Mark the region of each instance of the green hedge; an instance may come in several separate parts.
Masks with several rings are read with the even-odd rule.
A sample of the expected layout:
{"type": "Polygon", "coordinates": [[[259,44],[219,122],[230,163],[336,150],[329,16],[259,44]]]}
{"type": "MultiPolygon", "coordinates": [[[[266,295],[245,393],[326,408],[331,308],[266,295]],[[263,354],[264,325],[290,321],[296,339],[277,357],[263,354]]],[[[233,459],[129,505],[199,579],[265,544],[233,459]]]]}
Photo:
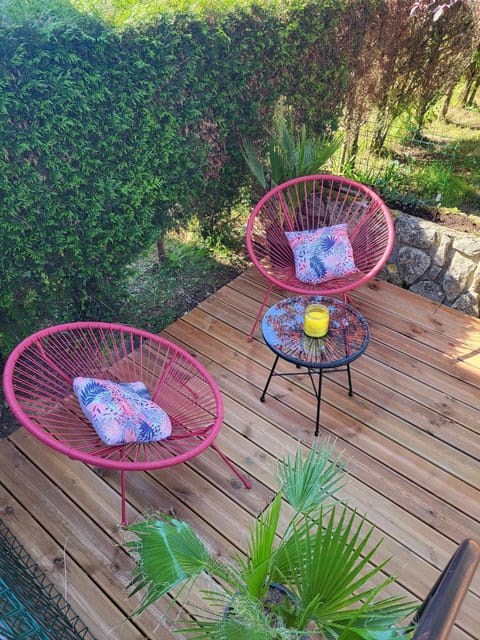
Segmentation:
{"type": "Polygon", "coordinates": [[[163,232],[194,214],[201,215],[206,232],[212,231],[225,210],[234,203],[247,178],[239,151],[240,136],[263,139],[276,101],[283,94],[301,119],[316,130],[336,125],[346,73],[341,54],[329,43],[328,28],[339,29],[349,5],[346,1],[292,2],[280,10],[273,4],[195,14],[166,11],[150,23],[116,30],[104,21],[69,11],[48,14],[44,8],[21,19],[17,16],[0,22],[0,234],[3,242],[0,257],[0,353],[6,353],[19,339],[45,324],[100,315],[95,301],[108,299],[108,292],[121,284],[127,264],[163,232]]]}

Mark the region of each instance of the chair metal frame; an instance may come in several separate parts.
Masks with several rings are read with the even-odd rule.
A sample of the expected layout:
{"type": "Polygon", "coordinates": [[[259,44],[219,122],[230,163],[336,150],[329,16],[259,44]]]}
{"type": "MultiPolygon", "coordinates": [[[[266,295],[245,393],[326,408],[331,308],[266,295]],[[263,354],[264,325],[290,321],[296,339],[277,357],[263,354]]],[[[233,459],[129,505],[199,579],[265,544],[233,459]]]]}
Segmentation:
{"type": "Polygon", "coordinates": [[[363,184],[343,177],[327,174],[320,174],[295,178],[277,186],[264,195],[252,211],[247,222],[246,235],[247,250],[254,265],[270,283],[248,337],[250,342],[273,287],[300,295],[342,295],[345,303],[349,301],[348,292],[364,284],[374,277],[386,263],[394,244],[394,224],[390,211],[378,194],[363,184]],[[348,236],[352,247],[357,273],[318,284],[307,284],[296,279],[293,253],[285,235],[285,231],[302,231],[337,225],[347,223],[348,236]]]}
{"type": "Polygon", "coordinates": [[[472,539],[465,539],[460,544],[420,607],[412,621],[412,625],[415,630],[411,640],[447,640],[454,625],[458,613],[480,561],[480,544],[472,539]]]}
{"type": "Polygon", "coordinates": [[[44,444],[69,457],[94,466],[119,470],[121,475],[121,524],[126,525],[126,472],[165,468],[191,459],[210,446],[214,449],[248,489],[251,485],[214,442],[220,430],[224,416],[223,403],[217,384],[207,370],[185,350],[160,336],[125,325],[100,322],[75,322],[48,327],[23,340],[10,354],[4,369],[4,391],[9,407],[19,422],[44,444]],[[73,379],[78,376],[108,379],[120,382],[143,381],[152,399],[166,411],[172,423],[172,432],[169,438],[158,442],[125,444],[114,446],[104,444],[83,412],[73,390],[73,379]]]}

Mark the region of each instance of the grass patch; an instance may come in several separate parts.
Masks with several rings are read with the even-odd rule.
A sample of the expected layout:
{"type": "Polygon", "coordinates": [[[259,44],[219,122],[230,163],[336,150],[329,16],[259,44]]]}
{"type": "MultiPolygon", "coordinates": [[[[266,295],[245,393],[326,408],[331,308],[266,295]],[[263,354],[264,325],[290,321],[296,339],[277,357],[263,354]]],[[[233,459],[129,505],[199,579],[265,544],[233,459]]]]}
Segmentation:
{"type": "Polygon", "coordinates": [[[453,168],[442,195],[442,202],[443,206],[457,209],[465,213],[480,216],[480,110],[477,98],[477,105],[471,109],[465,109],[455,103],[449,109],[446,120],[437,118],[430,123],[426,129],[427,133],[440,137],[458,140],[458,144],[453,168]]]}
{"type": "Polygon", "coordinates": [[[239,241],[231,248],[203,240],[198,229],[194,224],[186,230],[168,233],[164,243],[166,259],[159,261],[156,247],[153,247],[130,266],[125,292],[116,315],[116,321],[133,325],[155,333],[160,331],[231,280],[244,270],[247,264],[245,252],[239,241]]]}
{"type": "MultiPolygon", "coordinates": [[[[440,203],[443,208],[480,217],[480,96],[474,108],[464,109],[459,100],[460,87],[445,119],[436,114],[420,133],[411,131],[408,118],[402,117],[390,128],[380,154],[371,149],[375,126],[369,122],[361,129],[358,144],[358,149],[354,162],[340,170],[343,174],[376,188],[389,206],[413,213],[425,205],[434,207],[440,203]]],[[[440,101],[432,113],[440,114],[442,105],[440,101]]],[[[334,173],[339,171],[334,159],[331,169],[334,173]]]]}

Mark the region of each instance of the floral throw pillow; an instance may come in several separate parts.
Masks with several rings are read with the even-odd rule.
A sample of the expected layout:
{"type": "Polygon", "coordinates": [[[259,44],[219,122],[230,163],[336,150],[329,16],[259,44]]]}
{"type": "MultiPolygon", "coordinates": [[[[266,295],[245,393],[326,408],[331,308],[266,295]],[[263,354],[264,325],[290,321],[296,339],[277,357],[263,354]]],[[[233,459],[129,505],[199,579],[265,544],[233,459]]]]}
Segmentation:
{"type": "Polygon", "coordinates": [[[73,388],[85,416],[89,419],[98,435],[106,445],[117,445],[135,442],[143,443],[161,440],[169,437],[171,433],[171,422],[166,412],[150,400],[150,396],[143,382],[123,383],[118,383],[108,380],[83,377],[76,377],[73,382],[73,388]]]}
{"type": "Polygon", "coordinates": [[[354,262],[353,251],[347,234],[347,224],[340,224],[334,226],[296,232],[284,232],[294,255],[296,277],[302,282],[310,284],[319,284],[326,281],[352,274],[358,271],[354,262]]]}

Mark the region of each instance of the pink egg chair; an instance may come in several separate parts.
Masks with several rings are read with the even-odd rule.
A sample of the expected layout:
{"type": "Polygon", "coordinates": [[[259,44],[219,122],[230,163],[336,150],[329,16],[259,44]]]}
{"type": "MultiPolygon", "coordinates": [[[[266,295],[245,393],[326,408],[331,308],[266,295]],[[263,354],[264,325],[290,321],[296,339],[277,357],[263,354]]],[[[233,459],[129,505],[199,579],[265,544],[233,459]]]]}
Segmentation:
{"type": "Polygon", "coordinates": [[[41,441],[53,449],[72,458],[94,466],[118,469],[121,475],[121,510],[122,524],[126,524],[126,498],[125,475],[127,471],[160,469],[187,461],[211,446],[249,489],[250,484],[213,442],[220,431],[223,418],[223,402],[217,385],[206,369],[185,350],[159,336],[124,325],[98,322],[77,322],[46,328],[25,339],[10,354],[4,370],[4,391],[9,407],[19,422],[41,441]],[[105,444],[86,417],[72,388],[74,378],[81,376],[120,382],[143,382],[154,404],[158,403],[167,414],[171,423],[171,434],[167,439],[149,442],[131,442],[114,446],[105,444]]]}
{"type": "Polygon", "coordinates": [[[385,264],[392,250],[394,241],[394,226],[390,212],[380,197],[371,189],[350,179],[326,174],[299,177],[278,185],[266,194],[254,208],[248,220],[246,232],[246,245],[252,262],[269,283],[267,291],[248,337],[250,342],[273,287],[300,295],[342,295],[344,300],[348,302],[348,292],[372,279],[385,264]],[[317,282],[301,280],[298,276],[299,263],[298,256],[303,250],[301,244],[293,250],[288,235],[294,232],[306,235],[327,228],[335,233],[346,224],[346,234],[352,250],[355,269],[345,274],[331,267],[322,275],[321,271],[317,282]]]}

